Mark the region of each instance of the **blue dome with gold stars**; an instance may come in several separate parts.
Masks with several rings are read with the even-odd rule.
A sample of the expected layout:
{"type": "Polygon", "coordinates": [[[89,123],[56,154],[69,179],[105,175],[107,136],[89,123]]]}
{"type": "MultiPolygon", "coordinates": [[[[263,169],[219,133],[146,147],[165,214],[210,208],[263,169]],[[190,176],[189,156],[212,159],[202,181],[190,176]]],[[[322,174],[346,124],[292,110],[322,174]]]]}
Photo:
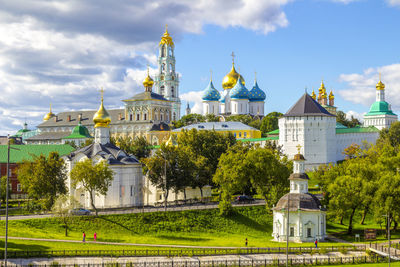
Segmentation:
{"type": "Polygon", "coordinates": [[[230,97],[233,99],[249,99],[249,95],[250,93],[248,90],[243,84],[241,76],[240,76],[235,86],[231,89],[230,93],[230,97]]]}
{"type": "Polygon", "coordinates": [[[257,81],[255,81],[255,83],[253,87],[250,91],[249,96],[249,101],[253,102],[260,101],[264,101],[266,99],[266,95],[264,91],[260,89],[257,83],[257,81]]]}
{"type": "Polygon", "coordinates": [[[212,81],[210,81],[209,85],[208,85],[203,94],[202,100],[205,101],[219,101],[219,100],[221,97],[220,93],[214,87],[212,81]]]}

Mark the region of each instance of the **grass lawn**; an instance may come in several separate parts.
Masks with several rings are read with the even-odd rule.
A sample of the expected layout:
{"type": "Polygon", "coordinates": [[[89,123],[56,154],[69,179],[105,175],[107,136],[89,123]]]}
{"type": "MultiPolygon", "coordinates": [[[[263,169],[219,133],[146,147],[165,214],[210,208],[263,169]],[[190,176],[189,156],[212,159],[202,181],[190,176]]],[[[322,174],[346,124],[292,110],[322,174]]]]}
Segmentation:
{"type": "MultiPolygon", "coordinates": [[[[52,218],[9,221],[9,236],[30,237],[52,239],[60,239],[81,240],[83,231],[87,232],[87,241],[93,240],[93,233],[97,231],[98,241],[116,242],[125,243],[180,245],[211,246],[225,246],[240,247],[244,246],[245,238],[248,238],[250,247],[269,247],[286,246],[284,244],[271,241],[272,223],[272,216],[267,213],[264,206],[257,206],[253,207],[241,207],[235,208],[235,215],[228,217],[218,216],[218,209],[169,212],[159,212],[139,214],[103,215],[98,217],[90,216],[77,216],[73,218],[69,226],[69,234],[66,238],[64,226],[59,218],[52,218]]],[[[58,249],[61,243],[35,241],[35,243],[47,249],[58,249]]],[[[76,249],[77,244],[63,244],[63,249],[76,249]]],[[[301,244],[291,244],[291,246],[314,246],[313,242],[301,244]]],[[[319,246],[332,246],[332,243],[321,242],[319,246]]],[[[4,221],[0,221],[0,227],[4,228],[4,221]]],[[[15,239],[10,242],[17,242],[15,239]]]]}

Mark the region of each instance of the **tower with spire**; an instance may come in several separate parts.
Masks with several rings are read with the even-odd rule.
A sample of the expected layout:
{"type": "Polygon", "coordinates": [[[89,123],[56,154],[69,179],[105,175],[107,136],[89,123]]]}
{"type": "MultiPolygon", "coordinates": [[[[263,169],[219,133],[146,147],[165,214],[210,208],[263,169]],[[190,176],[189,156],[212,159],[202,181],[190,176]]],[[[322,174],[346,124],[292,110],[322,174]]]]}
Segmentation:
{"type": "Polygon", "coordinates": [[[385,101],[385,84],[381,80],[381,76],[379,73],[379,81],[376,85],[376,100],[371,106],[369,112],[364,115],[364,126],[374,126],[380,130],[384,128],[389,128],[393,122],[397,121],[398,119],[397,115],[393,112],[389,103],[385,101]]]}
{"type": "Polygon", "coordinates": [[[110,142],[110,132],[109,125],[111,121],[110,115],[104,107],[103,100],[104,89],[101,89],[101,103],[99,108],[98,111],[94,114],[93,119],[95,130],[95,143],[104,145],[110,142]]]}
{"type": "Polygon", "coordinates": [[[179,77],[175,70],[175,62],[176,64],[174,53],[174,43],[168,31],[167,25],[164,33],[159,44],[158,68],[157,73],[155,77],[155,93],[161,95],[173,103],[172,108],[171,120],[178,120],[180,117],[180,112],[181,102],[179,96],[179,77]]]}
{"type": "Polygon", "coordinates": [[[320,240],[324,240],[326,236],[326,212],[319,200],[316,196],[308,192],[308,182],[309,178],[305,171],[305,162],[306,160],[301,152],[301,146],[297,144],[297,154],[294,155],[293,162],[293,173],[289,176],[290,188],[290,192],[281,198],[273,209],[273,236],[275,241],[282,242],[286,241],[287,235],[289,235],[289,240],[293,242],[311,242],[316,239],[320,240]]]}

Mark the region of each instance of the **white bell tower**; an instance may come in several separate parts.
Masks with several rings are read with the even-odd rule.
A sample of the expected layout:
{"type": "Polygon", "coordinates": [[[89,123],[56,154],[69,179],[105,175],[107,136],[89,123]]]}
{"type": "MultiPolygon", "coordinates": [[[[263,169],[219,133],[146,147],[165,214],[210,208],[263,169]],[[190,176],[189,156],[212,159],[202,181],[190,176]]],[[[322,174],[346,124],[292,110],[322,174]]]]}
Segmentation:
{"type": "Polygon", "coordinates": [[[179,96],[179,75],[175,71],[174,43],[170,35],[169,36],[167,25],[164,33],[159,44],[158,69],[157,74],[155,77],[155,92],[163,96],[168,100],[173,102],[171,113],[171,120],[178,120],[180,117],[180,112],[181,102],[179,96]]]}

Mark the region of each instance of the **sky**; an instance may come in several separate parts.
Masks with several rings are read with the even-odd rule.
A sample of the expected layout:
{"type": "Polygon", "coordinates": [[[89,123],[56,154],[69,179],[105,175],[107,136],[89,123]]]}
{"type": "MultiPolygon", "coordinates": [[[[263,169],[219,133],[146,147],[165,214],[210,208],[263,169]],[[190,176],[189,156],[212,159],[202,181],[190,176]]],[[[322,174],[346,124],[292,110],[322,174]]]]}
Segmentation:
{"type": "Polygon", "coordinates": [[[0,135],[13,134],[26,122],[31,130],[41,123],[51,104],[54,113],[72,110],[98,109],[101,86],[105,91],[105,105],[107,109],[124,107],[122,101],[144,90],[142,82],[146,75],[146,67],[150,64],[150,73],[154,78],[159,42],[166,24],[175,44],[176,69],[180,74],[180,95],[182,102],[182,115],[188,101],[193,112],[202,113],[201,96],[209,81],[211,70],[215,87],[222,91],[222,79],[231,70],[231,52],[235,53],[235,65],[245,79],[247,88],[251,90],[256,72],[258,84],[267,94],[265,107],[266,113],[275,111],[286,112],[305,91],[311,93],[313,89],[317,91],[322,78],[327,89],[335,92],[335,106],[349,114],[361,119],[375,100],[375,84],[379,81],[379,72],[386,87],[386,99],[392,106],[395,113],[400,113],[400,0],[165,0],[112,0],[88,0],[52,1],[0,0],[0,135]]]}

